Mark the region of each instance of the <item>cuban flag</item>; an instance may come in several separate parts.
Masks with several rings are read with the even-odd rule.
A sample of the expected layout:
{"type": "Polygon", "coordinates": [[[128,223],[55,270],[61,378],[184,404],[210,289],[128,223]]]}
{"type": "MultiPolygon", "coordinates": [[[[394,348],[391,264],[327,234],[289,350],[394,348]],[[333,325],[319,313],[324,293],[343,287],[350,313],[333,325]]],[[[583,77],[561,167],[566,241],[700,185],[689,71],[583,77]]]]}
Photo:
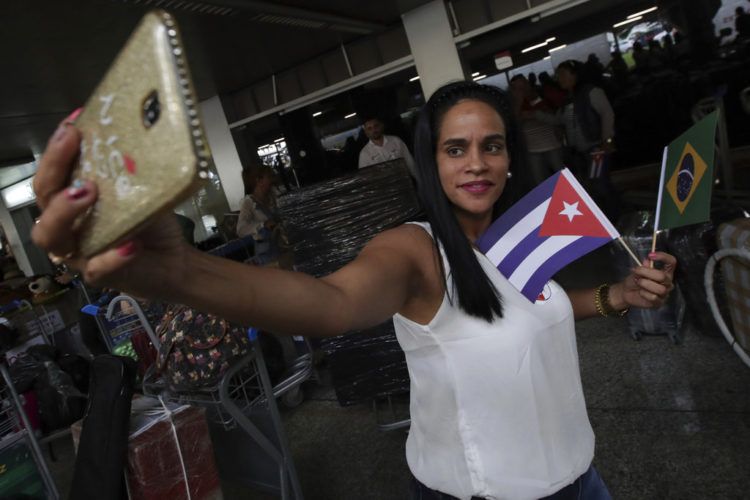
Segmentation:
{"type": "Polygon", "coordinates": [[[493,223],[477,242],[478,247],[510,282],[516,288],[533,303],[539,296],[545,285],[556,272],[571,262],[621,236],[568,169],[563,169],[543,182],[514,205],[493,223]]]}

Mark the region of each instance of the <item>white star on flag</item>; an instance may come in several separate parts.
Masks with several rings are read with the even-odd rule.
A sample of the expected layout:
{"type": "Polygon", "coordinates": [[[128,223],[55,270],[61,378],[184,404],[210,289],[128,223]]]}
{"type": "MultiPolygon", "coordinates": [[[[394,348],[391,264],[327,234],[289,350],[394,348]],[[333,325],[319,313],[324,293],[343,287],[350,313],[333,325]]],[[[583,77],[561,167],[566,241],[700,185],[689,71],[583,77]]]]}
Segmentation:
{"type": "Polygon", "coordinates": [[[578,209],[578,200],[574,203],[570,204],[564,201],[563,200],[564,208],[559,214],[564,215],[568,217],[570,222],[572,222],[574,217],[579,215],[583,215],[578,209]]]}

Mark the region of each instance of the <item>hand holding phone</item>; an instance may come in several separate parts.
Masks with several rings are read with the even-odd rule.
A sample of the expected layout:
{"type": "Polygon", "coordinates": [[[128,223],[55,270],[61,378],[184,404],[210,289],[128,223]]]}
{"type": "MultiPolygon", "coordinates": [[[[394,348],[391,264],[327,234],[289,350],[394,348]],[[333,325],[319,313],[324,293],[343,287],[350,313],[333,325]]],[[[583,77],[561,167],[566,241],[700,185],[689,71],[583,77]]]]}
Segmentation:
{"type": "Polygon", "coordinates": [[[77,221],[78,239],[76,253],[87,258],[117,245],[159,213],[165,213],[198,189],[202,178],[206,178],[211,158],[199,115],[198,106],[178,30],[173,17],[164,11],[153,11],[145,15],[74,122],[81,134],[79,163],[72,175],[74,180],[95,182],[98,190],[97,204],[77,221]]]}

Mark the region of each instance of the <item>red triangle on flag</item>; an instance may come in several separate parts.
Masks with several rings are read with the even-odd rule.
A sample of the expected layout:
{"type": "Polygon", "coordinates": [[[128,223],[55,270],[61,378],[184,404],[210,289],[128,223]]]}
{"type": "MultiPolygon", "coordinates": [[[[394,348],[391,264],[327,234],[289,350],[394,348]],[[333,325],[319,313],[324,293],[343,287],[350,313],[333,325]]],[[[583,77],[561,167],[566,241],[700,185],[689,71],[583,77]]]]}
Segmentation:
{"type": "Polygon", "coordinates": [[[557,182],[539,232],[539,236],[555,236],[564,235],[612,238],[608,232],[577,191],[570,183],[564,175],[560,175],[557,182]]]}

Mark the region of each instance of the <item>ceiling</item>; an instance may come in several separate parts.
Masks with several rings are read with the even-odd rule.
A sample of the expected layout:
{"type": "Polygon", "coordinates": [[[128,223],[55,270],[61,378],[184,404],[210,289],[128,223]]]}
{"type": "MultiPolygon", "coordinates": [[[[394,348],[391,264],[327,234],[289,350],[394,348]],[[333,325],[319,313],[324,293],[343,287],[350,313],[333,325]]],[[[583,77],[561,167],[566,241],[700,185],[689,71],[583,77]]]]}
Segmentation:
{"type": "Polygon", "coordinates": [[[180,26],[198,94],[201,99],[234,91],[335,48],[339,45],[399,23],[401,15],[429,0],[382,0],[375,2],[340,0],[297,0],[271,1],[241,0],[78,0],[71,2],[56,0],[1,0],[0,5],[0,65],[4,78],[0,78],[0,167],[25,162],[43,150],[46,140],[58,122],[74,109],[83,104],[143,14],[155,6],[165,8],[175,15],[180,26]]]}

